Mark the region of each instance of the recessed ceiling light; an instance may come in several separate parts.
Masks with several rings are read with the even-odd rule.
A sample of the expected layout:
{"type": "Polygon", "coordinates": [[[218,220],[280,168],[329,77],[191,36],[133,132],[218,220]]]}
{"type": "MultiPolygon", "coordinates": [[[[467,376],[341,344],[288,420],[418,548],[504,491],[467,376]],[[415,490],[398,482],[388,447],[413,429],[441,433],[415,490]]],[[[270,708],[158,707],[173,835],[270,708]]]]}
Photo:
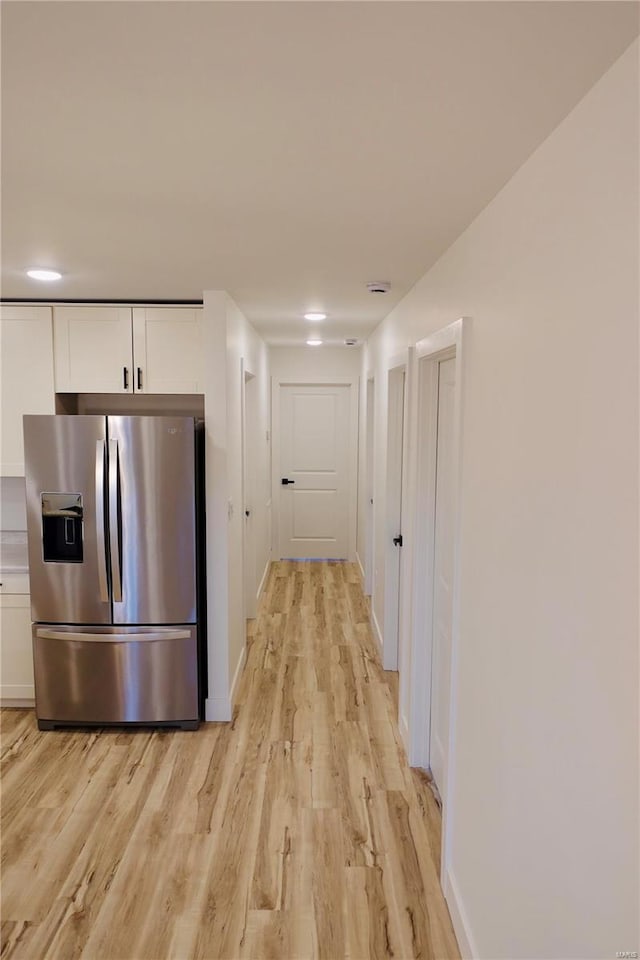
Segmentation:
{"type": "Polygon", "coordinates": [[[321,345],[323,341],[319,339],[309,339],[306,341],[307,345],[313,346],[317,346],[321,345]]]}
{"type": "Polygon", "coordinates": [[[326,319],[327,315],[321,312],[309,312],[304,314],[305,320],[314,321],[321,321],[326,319]]]}
{"type": "Polygon", "coordinates": [[[41,281],[53,281],[61,279],[62,274],[58,271],[47,269],[35,268],[27,270],[27,274],[30,278],[41,281]]]}

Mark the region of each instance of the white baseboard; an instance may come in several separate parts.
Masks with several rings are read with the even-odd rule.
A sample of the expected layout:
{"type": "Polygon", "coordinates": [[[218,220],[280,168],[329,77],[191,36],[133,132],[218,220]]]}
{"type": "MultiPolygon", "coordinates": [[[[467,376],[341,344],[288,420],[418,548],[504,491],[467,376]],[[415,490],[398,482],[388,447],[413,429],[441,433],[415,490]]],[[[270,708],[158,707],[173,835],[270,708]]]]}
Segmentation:
{"type": "Polygon", "coordinates": [[[358,565],[363,584],[364,583],[365,575],[364,567],[357,551],[356,553],[356,561],[358,565]]]}
{"type": "Polygon", "coordinates": [[[231,712],[236,701],[238,687],[246,661],[247,651],[246,642],[241,652],[236,669],[231,687],[230,698],[231,712]]]}
{"type": "Polygon", "coordinates": [[[35,702],[35,692],[33,684],[2,684],[0,687],[0,700],[3,700],[3,705],[11,705],[12,701],[14,706],[22,705],[28,705],[33,706],[35,702]],[[17,701],[21,701],[19,705],[17,701]]]}
{"type": "Polygon", "coordinates": [[[383,658],[383,636],[372,605],[371,608],[371,622],[373,626],[373,633],[377,646],[381,662],[383,658]]]}
{"type": "Polygon", "coordinates": [[[408,723],[406,717],[399,715],[399,730],[402,742],[407,756],[409,756],[409,751],[410,739],[408,723]]]}
{"type": "Polygon", "coordinates": [[[241,676],[246,660],[246,643],[240,655],[231,686],[229,697],[215,698],[207,698],[205,702],[205,720],[208,722],[228,722],[232,720],[233,709],[241,676]]]}
{"type": "Polygon", "coordinates": [[[271,559],[268,559],[260,582],[258,587],[256,599],[259,601],[265,588],[269,573],[271,564],[271,559]]]}
{"type": "Polygon", "coordinates": [[[229,698],[207,698],[205,701],[205,721],[210,722],[229,722],[232,718],[231,706],[229,698]]]}
{"type": "Polygon", "coordinates": [[[447,870],[445,877],[444,895],[448,906],[454,931],[463,960],[473,960],[479,956],[470,928],[467,915],[461,900],[458,888],[451,871],[447,870]]]}

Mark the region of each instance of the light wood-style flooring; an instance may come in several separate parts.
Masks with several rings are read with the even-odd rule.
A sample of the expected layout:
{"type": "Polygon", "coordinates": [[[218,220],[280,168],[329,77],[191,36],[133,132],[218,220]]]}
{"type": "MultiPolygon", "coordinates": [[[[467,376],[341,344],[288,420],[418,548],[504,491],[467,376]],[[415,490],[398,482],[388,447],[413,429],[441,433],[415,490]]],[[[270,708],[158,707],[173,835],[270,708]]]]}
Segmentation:
{"type": "Polygon", "coordinates": [[[198,732],[102,730],[38,732],[31,710],[2,710],[2,957],[30,960],[147,960],[342,958],[457,958],[459,954],[438,880],[439,814],[425,778],[408,768],[396,725],[395,674],[383,673],[372,638],[357,570],[351,563],[275,563],[249,640],[248,655],[232,724],[204,724],[198,732]]]}

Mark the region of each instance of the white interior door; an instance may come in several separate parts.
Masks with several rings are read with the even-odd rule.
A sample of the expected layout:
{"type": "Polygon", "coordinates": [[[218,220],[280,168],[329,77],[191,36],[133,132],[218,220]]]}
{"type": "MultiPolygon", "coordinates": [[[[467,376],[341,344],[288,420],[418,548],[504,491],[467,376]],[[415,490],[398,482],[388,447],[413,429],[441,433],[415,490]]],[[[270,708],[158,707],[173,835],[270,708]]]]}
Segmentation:
{"type": "Polygon", "coordinates": [[[385,670],[398,670],[398,648],[401,572],[402,532],[402,499],[405,372],[404,368],[397,368],[389,371],[388,380],[387,455],[385,582],[383,649],[383,665],[385,670]]]}
{"type": "Polygon", "coordinates": [[[312,559],[347,559],[349,554],[349,520],[350,483],[349,470],[350,391],[349,385],[284,385],[280,386],[279,407],[279,474],[277,479],[279,502],[279,553],[282,558],[312,559]]]}
{"type": "Polygon", "coordinates": [[[245,371],[242,386],[243,393],[242,402],[243,490],[244,531],[243,544],[244,568],[244,606],[246,619],[254,619],[257,614],[257,585],[255,524],[256,470],[255,466],[257,407],[256,389],[257,385],[256,377],[245,371]]]}
{"type": "Polygon", "coordinates": [[[431,686],[430,760],[431,772],[444,800],[445,776],[449,727],[452,622],[453,572],[453,425],[455,386],[455,358],[439,362],[436,464],[436,488],[434,554],[433,638],[431,686]]]}
{"type": "Polygon", "coordinates": [[[364,591],[366,595],[371,596],[373,592],[373,535],[374,513],[373,507],[374,499],[374,426],[375,380],[372,378],[367,380],[366,397],[366,503],[365,511],[366,515],[366,537],[365,576],[364,591]]]}

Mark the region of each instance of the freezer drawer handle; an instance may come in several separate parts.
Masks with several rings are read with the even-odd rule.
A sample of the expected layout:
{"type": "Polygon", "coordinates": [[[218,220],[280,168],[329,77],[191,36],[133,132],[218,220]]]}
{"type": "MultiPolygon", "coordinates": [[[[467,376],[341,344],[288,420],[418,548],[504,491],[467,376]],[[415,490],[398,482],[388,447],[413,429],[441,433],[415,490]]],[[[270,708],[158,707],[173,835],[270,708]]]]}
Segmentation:
{"type": "Polygon", "coordinates": [[[119,521],[119,505],[118,488],[119,484],[118,443],[116,439],[109,439],[109,540],[111,564],[111,576],[113,596],[113,602],[122,602],[122,586],[120,560],[119,521]]]}
{"type": "Polygon", "coordinates": [[[105,493],[104,488],[105,466],[105,447],[104,440],[96,440],[96,456],[95,479],[96,511],[97,560],[100,600],[104,602],[109,602],[107,579],[105,531],[105,493]]]}
{"type": "Polygon", "coordinates": [[[114,643],[148,641],[188,639],[191,635],[190,631],[182,629],[170,630],[158,630],[141,633],[99,633],[64,631],[45,629],[36,629],[36,638],[54,640],[70,640],[86,642],[114,643]]]}

